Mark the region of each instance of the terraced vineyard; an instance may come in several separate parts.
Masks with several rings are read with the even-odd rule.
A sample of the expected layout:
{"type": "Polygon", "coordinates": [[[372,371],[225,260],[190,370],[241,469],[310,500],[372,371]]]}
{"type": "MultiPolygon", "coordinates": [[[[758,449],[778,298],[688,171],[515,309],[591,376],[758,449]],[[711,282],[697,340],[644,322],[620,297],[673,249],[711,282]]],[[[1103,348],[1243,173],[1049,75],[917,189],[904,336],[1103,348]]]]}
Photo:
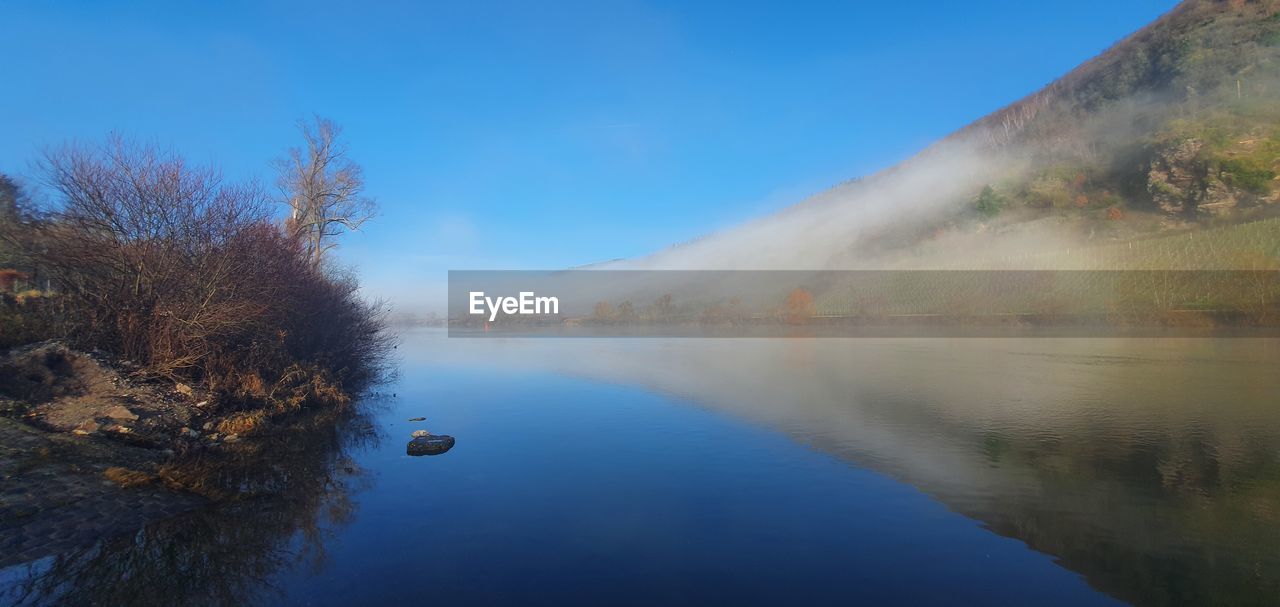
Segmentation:
{"type": "Polygon", "coordinates": [[[1043,315],[1146,315],[1180,311],[1207,311],[1236,313],[1252,319],[1266,319],[1280,300],[1280,218],[1246,224],[1099,247],[1057,251],[958,264],[949,269],[924,271],[868,271],[841,274],[839,282],[817,292],[814,303],[816,315],[837,317],[924,315],[970,316],[1034,314],[1043,315]]]}
{"type": "Polygon", "coordinates": [[[1052,251],[954,264],[956,269],[1017,270],[1244,270],[1280,268],[1280,217],[1265,220],[1168,236],[1093,247],[1052,251]]]}

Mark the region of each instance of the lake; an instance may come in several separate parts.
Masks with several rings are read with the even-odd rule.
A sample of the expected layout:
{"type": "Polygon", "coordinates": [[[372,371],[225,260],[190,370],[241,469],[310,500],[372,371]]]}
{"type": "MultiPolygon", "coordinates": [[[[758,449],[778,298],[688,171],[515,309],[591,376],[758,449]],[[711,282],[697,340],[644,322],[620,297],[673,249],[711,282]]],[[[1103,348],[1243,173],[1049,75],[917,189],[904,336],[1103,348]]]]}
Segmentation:
{"type": "Polygon", "coordinates": [[[1280,582],[1280,339],[957,338],[775,339],[450,339],[438,330],[414,330],[403,337],[400,376],[358,414],[335,427],[315,427],[285,441],[244,482],[277,485],[283,494],[190,513],[75,553],[29,566],[29,577],[77,601],[249,602],[315,605],[378,604],[982,604],[1275,604],[1280,582]],[[439,456],[408,457],[404,446],[418,428],[456,437],[456,447],[439,456]]]}

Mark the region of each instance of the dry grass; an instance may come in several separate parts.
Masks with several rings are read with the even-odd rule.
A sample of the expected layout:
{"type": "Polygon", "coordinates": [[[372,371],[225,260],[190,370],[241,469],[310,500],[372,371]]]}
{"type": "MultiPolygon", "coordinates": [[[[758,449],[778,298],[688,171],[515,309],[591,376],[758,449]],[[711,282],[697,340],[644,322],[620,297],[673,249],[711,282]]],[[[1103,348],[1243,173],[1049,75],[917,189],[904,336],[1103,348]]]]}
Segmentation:
{"type": "Polygon", "coordinates": [[[117,466],[108,468],[103,473],[104,477],[123,488],[128,488],[148,484],[155,481],[158,477],[154,474],[139,471],[117,466]]]}
{"type": "Polygon", "coordinates": [[[217,431],[226,434],[234,434],[245,436],[257,432],[269,424],[269,418],[266,412],[261,409],[249,412],[235,413],[221,421],[217,427],[217,431]]]}

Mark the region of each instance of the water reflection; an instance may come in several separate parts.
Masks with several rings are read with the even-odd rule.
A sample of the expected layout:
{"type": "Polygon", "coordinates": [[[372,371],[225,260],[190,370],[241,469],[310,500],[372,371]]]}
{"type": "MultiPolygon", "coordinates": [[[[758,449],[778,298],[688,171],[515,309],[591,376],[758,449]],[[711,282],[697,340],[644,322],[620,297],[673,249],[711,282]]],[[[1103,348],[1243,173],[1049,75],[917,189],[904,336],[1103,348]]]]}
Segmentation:
{"type": "Polygon", "coordinates": [[[1280,593],[1280,487],[1280,341],[1260,339],[1119,339],[591,340],[454,340],[445,347],[421,346],[414,354],[423,360],[445,355],[453,362],[466,358],[478,364],[533,368],[636,385],[776,429],[859,466],[875,469],[918,487],[956,511],[983,522],[991,531],[1021,540],[1087,577],[1091,585],[1121,599],[1141,604],[1196,603],[1271,604],[1280,593]]]}
{"type": "MultiPolygon", "coordinates": [[[[201,488],[246,494],[242,499],[31,564],[0,597],[0,603],[112,604],[397,601],[411,599],[419,586],[444,598],[483,599],[605,597],[629,582],[632,601],[706,602],[716,597],[799,601],[857,596],[873,602],[907,600],[909,590],[934,584],[946,598],[997,596],[989,584],[1019,586],[1006,569],[1034,559],[1020,547],[992,561],[972,562],[1000,542],[972,541],[993,536],[908,506],[918,494],[794,447],[792,440],[911,485],[997,534],[1021,540],[1114,597],[1140,604],[1202,603],[1271,604],[1280,593],[1280,379],[1280,342],[1272,340],[1072,339],[558,340],[446,339],[432,333],[405,339],[406,408],[340,420],[313,419],[261,445],[243,444],[233,463],[207,462],[201,488]],[[420,427],[404,420],[426,410],[438,430],[460,433],[466,440],[444,458],[408,458],[402,441],[420,427]],[[391,439],[381,444],[368,415],[376,415],[391,439]],[[552,374],[593,380],[556,382],[537,389],[552,374]],[[765,447],[778,463],[741,454],[765,447]],[[601,381],[668,395],[666,400],[601,381]],[[746,430],[732,418],[778,432],[746,430]],[[357,492],[367,513],[355,523],[357,492]]],[[[1070,603],[1072,575],[1022,594],[1070,603]]]]}
{"type": "Polygon", "coordinates": [[[270,600],[273,590],[267,581],[280,570],[301,566],[319,569],[326,563],[326,536],[351,521],[356,509],[351,496],[369,483],[368,474],[349,455],[350,450],[374,444],[380,439],[366,412],[313,417],[274,432],[268,441],[236,443],[228,453],[204,456],[205,460],[188,462],[202,492],[237,494],[237,499],[182,516],[150,524],[136,532],[63,553],[5,572],[6,583],[0,585],[0,603],[21,605],[40,604],[101,605],[242,604],[270,600]]]}

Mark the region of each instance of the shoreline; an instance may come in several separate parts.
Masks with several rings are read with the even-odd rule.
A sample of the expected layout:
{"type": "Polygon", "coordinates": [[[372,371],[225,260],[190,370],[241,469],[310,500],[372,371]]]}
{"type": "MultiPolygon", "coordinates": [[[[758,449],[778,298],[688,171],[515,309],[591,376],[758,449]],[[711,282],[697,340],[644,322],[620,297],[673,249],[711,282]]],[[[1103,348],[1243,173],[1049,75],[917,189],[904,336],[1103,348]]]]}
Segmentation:
{"type": "Polygon", "coordinates": [[[143,528],[153,522],[196,509],[279,491],[264,483],[254,483],[252,463],[291,457],[272,452],[274,445],[328,434],[322,429],[335,428],[347,407],[333,407],[268,415],[263,410],[251,427],[244,422],[247,411],[230,409],[230,403],[215,393],[144,373],[135,365],[99,354],[77,351],[56,339],[0,351],[0,474],[5,488],[0,493],[0,570],[143,528]]]}
{"type": "Polygon", "coordinates": [[[113,443],[155,451],[170,458],[204,448],[217,448],[226,443],[233,443],[243,438],[232,425],[245,411],[229,410],[226,400],[214,392],[169,379],[147,374],[138,366],[128,361],[119,361],[97,352],[88,353],[73,349],[60,340],[48,340],[13,348],[0,357],[0,370],[10,377],[0,387],[0,414],[45,432],[97,438],[113,443]]]}

